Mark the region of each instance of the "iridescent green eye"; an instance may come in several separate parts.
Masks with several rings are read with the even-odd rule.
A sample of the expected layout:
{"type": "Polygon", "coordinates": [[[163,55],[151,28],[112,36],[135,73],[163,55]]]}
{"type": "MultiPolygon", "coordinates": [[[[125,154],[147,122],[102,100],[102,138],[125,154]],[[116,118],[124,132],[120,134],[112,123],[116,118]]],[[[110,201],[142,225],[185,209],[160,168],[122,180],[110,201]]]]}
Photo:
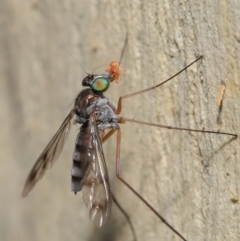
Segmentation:
{"type": "Polygon", "coordinates": [[[92,84],[92,89],[99,92],[103,92],[107,90],[108,89],[110,85],[110,81],[109,79],[100,77],[101,78],[96,78],[92,84]]]}

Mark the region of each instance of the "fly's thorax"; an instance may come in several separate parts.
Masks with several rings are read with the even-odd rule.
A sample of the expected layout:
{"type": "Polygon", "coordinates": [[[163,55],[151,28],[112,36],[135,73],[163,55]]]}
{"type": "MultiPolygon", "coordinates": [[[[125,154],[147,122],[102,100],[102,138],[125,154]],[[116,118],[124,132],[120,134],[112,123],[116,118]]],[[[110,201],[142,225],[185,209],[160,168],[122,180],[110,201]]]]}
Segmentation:
{"type": "Polygon", "coordinates": [[[97,101],[99,102],[96,104],[95,112],[97,123],[98,129],[104,131],[102,130],[111,129],[119,129],[118,122],[119,124],[120,118],[120,117],[116,115],[116,109],[114,104],[106,98],[101,98],[97,101]]]}
{"type": "Polygon", "coordinates": [[[102,131],[108,129],[119,129],[118,122],[119,124],[120,117],[117,116],[115,112],[116,112],[116,107],[114,103],[106,98],[102,93],[95,93],[92,89],[88,88],[83,90],[82,90],[77,97],[75,103],[75,107],[76,119],[77,123],[82,124],[86,122],[90,117],[91,114],[94,113],[96,117],[96,123],[98,127],[98,129],[102,131]]]}
{"type": "Polygon", "coordinates": [[[76,117],[76,121],[80,124],[84,123],[89,117],[90,115],[94,110],[96,104],[99,98],[103,97],[103,95],[100,96],[100,95],[93,92],[92,89],[88,88],[83,90],[78,94],[78,95],[75,101],[74,110],[75,108],[76,117]]]}

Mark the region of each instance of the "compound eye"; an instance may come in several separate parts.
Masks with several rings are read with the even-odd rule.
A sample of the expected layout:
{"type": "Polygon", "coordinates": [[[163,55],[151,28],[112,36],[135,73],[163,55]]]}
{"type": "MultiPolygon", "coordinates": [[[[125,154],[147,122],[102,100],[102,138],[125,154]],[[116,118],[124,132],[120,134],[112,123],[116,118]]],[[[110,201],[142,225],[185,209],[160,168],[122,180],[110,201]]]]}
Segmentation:
{"type": "Polygon", "coordinates": [[[110,80],[106,78],[98,77],[100,78],[96,78],[93,82],[92,85],[92,89],[99,92],[103,92],[107,90],[109,88],[110,84],[110,80]]]}

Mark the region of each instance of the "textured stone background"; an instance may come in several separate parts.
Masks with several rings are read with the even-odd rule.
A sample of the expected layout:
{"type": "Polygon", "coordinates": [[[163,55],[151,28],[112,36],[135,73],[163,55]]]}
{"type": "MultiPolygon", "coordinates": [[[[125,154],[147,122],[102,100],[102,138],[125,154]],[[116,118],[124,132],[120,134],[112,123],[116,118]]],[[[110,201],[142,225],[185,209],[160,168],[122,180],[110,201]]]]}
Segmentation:
{"type": "MultiPolygon", "coordinates": [[[[0,211],[0,240],[9,241],[17,240],[34,241],[125,240],[133,240],[126,221],[117,208],[113,205],[112,216],[106,227],[100,230],[94,228],[88,218],[88,212],[81,198],[81,194],[76,196],[70,191],[70,177],[71,159],[78,127],[74,126],[62,154],[57,162],[25,200],[20,197],[24,182],[33,164],[70,110],[74,98],[81,89],[81,81],[85,74],[72,58],[62,48],[72,54],[87,71],[91,72],[96,66],[107,65],[113,60],[119,59],[126,32],[129,32],[129,43],[122,63],[126,71],[121,83],[112,85],[106,95],[117,103],[118,96],[152,86],[169,77],[200,55],[204,55],[204,59],[167,84],[156,90],[125,101],[122,116],[183,127],[226,131],[240,134],[240,0],[224,1],[199,1],[163,0],[153,1],[101,0],[97,1],[65,0],[61,1],[15,0],[0,0],[0,7],[0,97],[1,123],[0,146],[1,150],[0,187],[1,192],[0,211]],[[215,104],[223,81],[227,85],[221,110],[215,104]]],[[[231,140],[229,136],[212,135],[166,130],[131,124],[127,124],[122,127],[122,172],[125,179],[137,190],[182,234],[190,241],[240,240],[240,203],[231,201],[233,194],[239,195],[240,173],[239,140],[231,140]]],[[[104,146],[113,192],[132,219],[138,236],[138,241],[172,240],[181,240],[163,224],[124,186],[114,176],[116,137],[112,137],[104,146]]],[[[95,70],[100,74],[105,66],[95,70]]]]}

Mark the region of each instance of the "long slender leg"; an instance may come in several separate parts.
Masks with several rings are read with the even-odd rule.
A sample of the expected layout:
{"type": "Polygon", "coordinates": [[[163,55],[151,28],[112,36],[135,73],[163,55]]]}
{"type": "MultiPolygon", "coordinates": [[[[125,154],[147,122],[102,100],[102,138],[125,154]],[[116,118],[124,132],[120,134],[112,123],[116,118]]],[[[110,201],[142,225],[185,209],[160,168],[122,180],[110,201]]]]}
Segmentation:
{"type": "Polygon", "coordinates": [[[202,58],[204,57],[202,56],[199,57],[194,61],[178,72],[166,80],[156,85],[149,88],[145,89],[129,94],[125,95],[120,97],[118,101],[118,105],[116,113],[117,114],[119,115],[121,113],[122,107],[122,100],[139,94],[153,90],[160,86],[169,81],[184,71],[196,62],[202,58]]]}
{"type": "Polygon", "coordinates": [[[131,119],[123,117],[121,117],[120,122],[121,124],[128,122],[136,123],[146,125],[157,127],[168,129],[171,129],[185,131],[189,131],[205,133],[220,134],[225,135],[229,135],[234,137],[235,138],[239,137],[238,136],[237,134],[223,132],[213,131],[205,130],[191,129],[187,128],[173,127],[168,125],[164,125],[156,123],[148,122],[139,120],[131,119]]]}
{"type": "Polygon", "coordinates": [[[103,143],[115,133],[115,129],[111,129],[106,135],[104,135],[102,142],[103,143]]]}
{"type": "MultiPolygon", "coordinates": [[[[172,129],[186,131],[192,131],[196,132],[209,133],[227,135],[233,136],[236,138],[239,136],[236,134],[228,133],[224,132],[220,132],[205,130],[193,129],[177,127],[167,126],[169,125],[164,125],[148,122],[132,119],[122,117],[120,121],[120,123],[125,123],[126,121],[131,122],[142,124],[159,127],[168,129],[172,129]]],[[[204,56],[201,56],[181,70],[171,77],[157,85],[151,87],[140,91],[125,95],[120,97],[118,101],[118,104],[116,113],[118,116],[121,112],[122,108],[122,100],[136,95],[141,94],[148,91],[153,90],[160,86],[169,81],[188,68],[193,64],[202,58],[204,56]]]]}
{"type": "Polygon", "coordinates": [[[119,209],[125,217],[129,225],[133,235],[134,241],[137,241],[137,238],[133,225],[129,216],[126,212],[121,206],[113,194],[112,193],[112,197],[114,202],[119,209]]]}
{"type": "Polygon", "coordinates": [[[167,226],[177,235],[183,240],[186,241],[188,241],[175,229],[159,214],[144,198],[131,186],[119,175],[121,174],[120,167],[121,163],[120,162],[120,152],[121,134],[121,130],[119,129],[115,131],[117,131],[117,144],[116,161],[116,175],[121,182],[126,186],[142,201],[157,217],[167,226]]]}
{"type": "MultiPolygon", "coordinates": [[[[119,209],[125,217],[129,225],[133,235],[133,241],[137,241],[137,238],[136,233],[130,218],[129,216],[119,203],[113,194],[112,193],[112,198],[114,202],[119,209]]],[[[115,130],[113,129],[109,131],[103,138],[102,142],[106,141],[109,138],[115,133],[115,130]]]]}

